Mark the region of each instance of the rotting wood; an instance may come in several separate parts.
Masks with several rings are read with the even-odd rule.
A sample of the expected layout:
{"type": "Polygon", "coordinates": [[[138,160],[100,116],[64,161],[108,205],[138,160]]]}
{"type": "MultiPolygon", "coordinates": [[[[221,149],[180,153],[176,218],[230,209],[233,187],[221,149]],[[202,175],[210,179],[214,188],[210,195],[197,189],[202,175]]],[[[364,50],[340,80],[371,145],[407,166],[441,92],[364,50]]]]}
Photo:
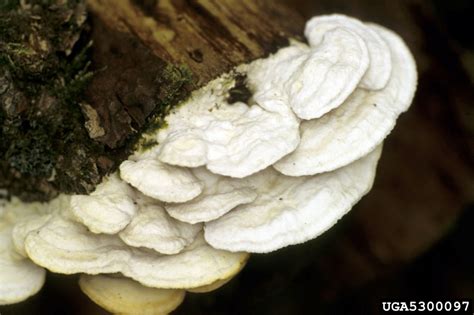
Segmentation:
{"type": "Polygon", "coordinates": [[[223,0],[165,0],[157,1],[135,0],[89,0],[88,4],[96,19],[104,21],[111,29],[130,32],[162,59],[173,64],[186,64],[198,80],[202,84],[237,65],[267,55],[282,46],[286,45],[289,37],[299,37],[304,27],[302,18],[277,1],[223,0]]]}
{"type": "Polygon", "coordinates": [[[202,0],[198,1],[94,0],[88,0],[88,4],[92,14],[93,30],[92,37],[95,43],[94,58],[96,68],[104,70],[97,73],[87,93],[87,100],[92,108],[99,113],[98,127],[105,132],[95,139],[111,148],[118,148],[142,128],[150,117],[165,112],[167,108],[182,99],[192,90],[238,65],[267,55],[288,44],[288,38],[299,37],[303,29],[303,19],[277,2],[263,1],[240,1],[232,0],[224,1],[202,0]]]}
{"type": "Polygon", "coordinates": [[[59,152],[53,164],[55,176],[34,177],[7,168],[0,172],[0,188],[17,187],[9,191],[27,200],[44,200],[54,197],[58,192],[79,193],[90,192],[103,175],[115,170],[119,164],[132,150],[141,132],[147,127],[147,123],[166,114],[170,107],[180,102],[193,90],[237,65],[265,56],[283,46],[287,45],[289,37],[299,37],[303,29],[303,19],[293,11],[274,1],[228,0],[224,1],[210,0],[161,0],[88,0],[87,4],[89,11],[89,20],[92,26],[91,38],[94,44],[91,49],[93,77],[85,92],[84,99],[77,102],[74,111],[79,113],[79,121],[83,125],[84,143],[77,143],[65,152],[59,152]],[[21,190],[27,184],[29,190],[21,190]]]}

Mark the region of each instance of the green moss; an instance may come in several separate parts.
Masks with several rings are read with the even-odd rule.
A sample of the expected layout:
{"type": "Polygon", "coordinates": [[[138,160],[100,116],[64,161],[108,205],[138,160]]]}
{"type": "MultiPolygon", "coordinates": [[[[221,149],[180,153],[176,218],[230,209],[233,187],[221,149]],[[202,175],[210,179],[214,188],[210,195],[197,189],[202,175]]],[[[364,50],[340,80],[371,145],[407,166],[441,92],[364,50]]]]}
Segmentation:
{"type": "MultiPolygon", "coordinates": [[[[138,146],[147,149],[156,145],[156,141],[140,137],[145,132],[151,133],[166,126],[165,118],[172,108],[184,100],[192,89],[192,74],[188,67],[168,64],[161,60],[150,59],[147,53],[135,53],[136,46],[126,42],[121,49],[136,57],[131,63],[123,65],[123,60],[115,60],[111,64],[107,52],[107,39],[103,39],[101,48],[92,51],[88,25],[80,18],[85,0],[27,0],[28,8],[23,8],[18,1],[0,1],[0,83],[0,188],[8,188],[11,193],[27,200],[48,200],[59,192],[74,193],[84,193],[92,191],[106,173],[114,170],[127,155],[138,146]],[[106,136],[116,134],[114,128],[121,130],[131,129],[111,140],[91,139],[85,127],[85,118],[80,106],[83,101],[95,105],[104,117],[115,109],[107,107],[118,99],[117,107],[123,106],[121,117],[127,117],[127,110],[136,108],[144,111],[136,117],[131,117],[133,126],[118,120],[105,121],[106,136]],[[121,82],[124,88],[119,91],[110,88],[121,74],[123,69],[134,69],[134,73],[121,82]],[[147,71],[139,72],[140,67],[147,67],[147,71]],[[88,99],[84,92],[87,88],[87,97],[92,96],[92,100],[88,99]],[[112,64],[117,67],[105,68],[112,64]],[[91,65],[92,55],[95,61],[91,65]]],[[[95,40],[98,32],[96,27],[92,33],[95,40]]],[[[110,34],[119,38],[124,34],[110,34]]]]}
{"type": "MultiPolygon", "coordinates": [[[[85,168],[95,169],[86,157],[72,163],[70,156],[79,157],[78,151],[84,152],[95,150],[101,153],[101,148],[87,142],[87,133],[83,126],[83,117],[79,106],[83,93],[93,74],[90,70],[90,43],[84,30],[86,25],[80,15],[85,14],[83,1],[31,0],[23,8],[18,1],[0,1],[0,139],[0,187],[7,187],[12,194],[23,196],[28,192],[35,196],[33,199],[47,199],[70,184],[68,179],[84,175],[83,181],[70,181],[80,186],[91,185],[101,177],[88,178],[85,168]],[[56,179],[50,179],[57,172],[56,179]],[[38,194],[44,194],[41,198],[37,198],[38,194]]],[[[74,187],[75,191],[85,191],[83,187],[74,187]]]]}
{"type": "Polygon", "coordinates": [[[0,11],[7,11],[17,8],[19,4],[19,0],[0,0],[0,11]]]}
{"type": "MultiPolygon", "coordinates": [[[[171,108],[173,106],[189,95],[188,90],[182,88],[186,85],[193,83],[193,76],[191,70],[186,65],[174,66],[170,64],[167,64],[157,82],[161,86],[160,101],[157,105],[157,109],[156,112],[161,116],[166,116],[171,108]]],[[[151,123],[148,128],[161,128],[162,124],[155,126],[151,123]]]]}
{"type": "Polygon", "coordinates": [[[57,152],[54,150],[52,141],[48,134],[47,126],[41,125],[30,129],[25,133],[18,136],[12,142],[5,155],[5,157],[11,167],[23,174],[28,174],[29,176],[42,177],[47,177],[51,176],[55,163],[57,152]]]}
{"type": "MultiPolygon", "coordinates": [[[[177,106],[186,100],[190,93],[189,91],[193,88],[193,75],[190,69],[185,65],[175,66],[168,64],[164,69],[158,81],[161,86],[160,100],[158,103],[154,112],[149,119],[143,134],[150,135],[163,128],[167,128],[167,124],[165,120],[166,116],[170,113],[171,109],[177,106]],[[188,86],[187,89],[183,87],[188,86]]],[[[133,148],[136,149],[147,150],[157,144],[157,140],[151,140],[145,137],[142,137],[133,148]]]]}
{"type": "Polygon", "coordinates": [[[62,60],[59,66],[58,72],[62,74],[62,81],[58,82],[54,81],[50,87],[63,105],[68,106],[72,105],[76,106],[81,98],[85,90],[92,79],[93,73],[90,69],[90,65],[91,65],[89,52],[91,45],[90,41],[71,61],[66,59],[62,60]]]}

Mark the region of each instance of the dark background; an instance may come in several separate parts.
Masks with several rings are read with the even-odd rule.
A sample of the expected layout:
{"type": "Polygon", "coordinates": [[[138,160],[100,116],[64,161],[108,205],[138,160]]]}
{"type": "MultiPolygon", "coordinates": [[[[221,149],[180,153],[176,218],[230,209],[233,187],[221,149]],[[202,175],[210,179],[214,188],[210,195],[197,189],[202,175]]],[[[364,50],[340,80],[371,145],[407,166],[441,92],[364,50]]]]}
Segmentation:
{"type": "MultiPolygon", "coordinates": [[[[342,220],[326,234],[313,241],[266,255],[253,255],[245,269],[229,284],[213,293],[203,294],[190,294],[174,314],[380,314],[380,300],[408,299],[412,300],[423,299],[474,298],[474,46],[473,23],[474,15],[474,1],[468,0],[435,1],[413,0],[359,0],[355,1],[329,0],[283,0],[306,18],[316,15],[339,12],[383,25],[395,31],[405,39],[416,58],[419,72],[419,85],[412,108],[400,117],[396,128],[386,141],[373,190],[342,220]]],[[[79,291],[76,277],[49,275],[45,287],[38,295],[19,305],[0,308],[0,314],[106,314],[79,291]]]]}

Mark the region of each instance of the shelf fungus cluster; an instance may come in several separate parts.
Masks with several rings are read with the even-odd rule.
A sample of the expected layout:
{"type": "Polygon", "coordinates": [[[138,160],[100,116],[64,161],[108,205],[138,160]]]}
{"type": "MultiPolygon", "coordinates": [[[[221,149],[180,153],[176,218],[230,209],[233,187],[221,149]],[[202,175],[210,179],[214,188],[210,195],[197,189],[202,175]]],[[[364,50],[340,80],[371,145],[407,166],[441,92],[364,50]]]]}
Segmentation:
{"type": "Polygon", "coordinates": [[[122,163],[118,172],[110,175],[89,195],[61,196],[47,204],[23,205],[16,200],[5,205],[0,213],[0,283],[0,303],[15,303],[39,291],[44,279],[44,269],[61,274],[83,274],[79,285],[91,299],[112,312],[131,314],[139,310],[141,314],[168,313],[180,304],[186,291],[205,292],[222,286],[242,269],[250,253],[264,253],[314,239],[332,226],[371,189],[383,141],[394,127],[397,117],[409,107],[416,89],[417,77],[415,63],[407,47],[397,35],[385,28],[340,15],[313,17],[305,27],[306,43],[292,41],[289,46],[264,59],[240,66],[196,91],[167,117],[167,127],[143,136],[143,140],[156,142],[155,146],[140,149],[122,163]],[[229,93],[235,86],[238,77],[245,77],[246,88],[253,93],[245,102],[228,103],[229,93]],[[10,209],[23,208],[22,212],[10,209]]]}

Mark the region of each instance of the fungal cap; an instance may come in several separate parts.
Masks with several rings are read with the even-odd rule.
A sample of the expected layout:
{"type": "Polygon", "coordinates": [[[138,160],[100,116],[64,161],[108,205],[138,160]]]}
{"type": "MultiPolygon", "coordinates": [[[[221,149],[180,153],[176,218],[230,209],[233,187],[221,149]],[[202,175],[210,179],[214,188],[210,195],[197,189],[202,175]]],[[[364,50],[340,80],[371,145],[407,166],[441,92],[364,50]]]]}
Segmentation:
{"type": "Polygon", "coordinates": [[[130,315],[163,315],[168,314],[177,308],[183,302],[185,295],[185,290],[161,289],[146,287],[130,279],[119,276],[115,277],[108,275],[81,275],[79,282],[80,288],[90,299],[103,308],[108,311],[115,314],[130,315]]]}

